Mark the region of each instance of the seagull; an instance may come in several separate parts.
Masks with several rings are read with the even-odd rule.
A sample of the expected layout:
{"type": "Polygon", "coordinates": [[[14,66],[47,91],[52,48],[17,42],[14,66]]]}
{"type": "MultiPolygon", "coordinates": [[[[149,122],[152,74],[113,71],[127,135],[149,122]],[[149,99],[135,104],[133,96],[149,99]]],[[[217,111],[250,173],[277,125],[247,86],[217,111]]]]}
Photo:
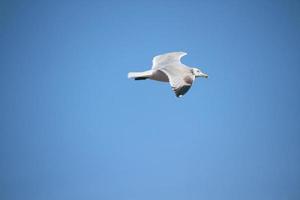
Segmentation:
{"type": "Polygon", "coordinates": [[[155,56],[152,61],[152,66],[151,70],[149,70],[142,72],[129,72],[127,78],[137,80],[142,80],[149,79],[164,82],[169,82],[172,88],[175,93],[176,97],[181,97],[186,94],[189,89],[190,89],[195,78],[200,77],[208,78],[208,75],[204,73],[199,69],[194,67],[189,67],[181,63],[180,59],[188,53],[182,52],[171,52],[167,53],[161,55],[155,56]]]}

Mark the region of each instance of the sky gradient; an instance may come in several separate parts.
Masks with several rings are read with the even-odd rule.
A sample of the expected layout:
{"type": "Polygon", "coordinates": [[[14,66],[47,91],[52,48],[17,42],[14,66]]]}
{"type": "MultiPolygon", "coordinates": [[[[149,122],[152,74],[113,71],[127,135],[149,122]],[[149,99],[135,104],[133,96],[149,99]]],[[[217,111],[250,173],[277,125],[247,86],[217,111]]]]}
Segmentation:
{"type": "Polygon", "coordinates": [[[4,1],[0,3],[0,187],[0,200],[63,200],[67,199],[136,200],[184,200],[241,200],[296,200],[300,199],[300,4],[298,0],[210,1],[145,1],[4,1]],[[153,56],[171,51],[184,51],[188,53],[182,60],[186,65],[199,67],[209,75],[209,79],[197,79],[189,92],[183,98],[177,99],[168,84],[151,81],[135,81],[126,79],[128,71],[142,71],[150,68],[153,56]]]}

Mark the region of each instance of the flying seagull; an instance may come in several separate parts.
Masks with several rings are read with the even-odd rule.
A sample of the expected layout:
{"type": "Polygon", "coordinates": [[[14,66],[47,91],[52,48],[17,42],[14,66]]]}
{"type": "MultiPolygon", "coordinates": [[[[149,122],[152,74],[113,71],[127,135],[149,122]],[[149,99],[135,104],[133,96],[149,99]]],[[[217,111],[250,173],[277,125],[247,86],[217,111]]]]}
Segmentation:
{"type": "Polygon", "coordinates": [[[142,72],[128,72],[128,78],[138,80],[143,80],[148,79],[165,82],[169,82],[171,86],[177,97],[182,97],[190,88],[195,78],[200,77],[208,78],[208,75],[204,73],[198,68],[192,68],[185,65],[181,63],[180,59],[188,53],[182,52],[172,52],[170,53],[163,54],[154,57],[152,61],[152,69],[142,72]]]}

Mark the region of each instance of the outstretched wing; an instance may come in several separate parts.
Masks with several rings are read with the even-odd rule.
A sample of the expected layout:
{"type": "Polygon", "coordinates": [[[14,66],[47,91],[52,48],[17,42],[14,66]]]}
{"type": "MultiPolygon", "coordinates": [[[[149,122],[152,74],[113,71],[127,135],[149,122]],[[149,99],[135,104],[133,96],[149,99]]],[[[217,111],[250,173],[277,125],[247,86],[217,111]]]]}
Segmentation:
{"type": "Polygon", "coordinates": [[[172,53],[168,53],[160,55],[154,57],[152,61],[152,69],[156,69],[166,65],[173,64],[181,64],[181,63],[180,59],[184,56],[188,54],[184,52],[170,52],[172,53]]]}
{"type": "Polygon", "coordinates": [[[171,71],[169,67],[161,69],[159,69],[163,72],[168,76],[170,84],[177,97],[180,97],[186,94],[191,87],[193,82],[195,78],[195,76],[191,73],[182,69],[174,68],[171,71]]]}

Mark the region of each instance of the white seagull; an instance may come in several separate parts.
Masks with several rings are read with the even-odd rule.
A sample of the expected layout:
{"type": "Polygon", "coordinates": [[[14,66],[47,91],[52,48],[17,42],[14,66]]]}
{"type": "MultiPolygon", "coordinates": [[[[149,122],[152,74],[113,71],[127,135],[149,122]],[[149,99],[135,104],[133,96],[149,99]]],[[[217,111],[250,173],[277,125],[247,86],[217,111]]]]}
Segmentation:
{"type": "Polygon", "coordinates": [[[154,57],[152,61],[152,69],[142,72],[128,72],[128,78],[138,80],[143,80],[148,79],[165,82],[169,82],[171,86],[177,97],[182,97],[190,88],[195,78],[200,77],[208,78],[208,75],[204,73],[198,68],[192,68],[185,65],[181,63],[180,59],[188,53],[182,52],[172,52],[170,53],[163,54],[154,57]]]}

